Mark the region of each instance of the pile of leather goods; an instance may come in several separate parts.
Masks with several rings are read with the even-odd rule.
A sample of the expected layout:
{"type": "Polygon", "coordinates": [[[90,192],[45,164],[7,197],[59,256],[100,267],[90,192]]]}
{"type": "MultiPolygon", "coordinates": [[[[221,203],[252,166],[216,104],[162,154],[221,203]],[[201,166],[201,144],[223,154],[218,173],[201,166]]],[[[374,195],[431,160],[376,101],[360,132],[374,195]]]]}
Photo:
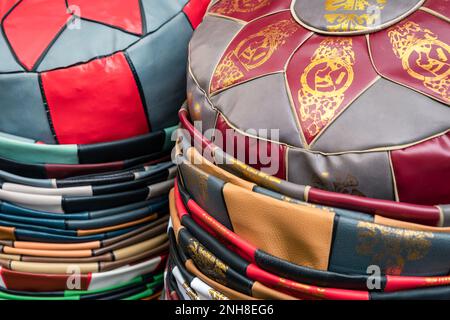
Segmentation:
{"type": "Polygon", "coordinates": [[[450,299],[449,257],[450,252],[450,65],[449,6],[445,0],[361,1],[256,0],[247,2],[219,0],[214,3],[190,42],[188,85],[188,100],[179,113],[182,126],[176,147],[178,174],[170,199],[169,239],[171,251],[166,275],[165,296],[170,299],[344,299],[369,300],[412,299],[450,299]]]}
{"type": "Polygon", "coordinates": [[[173,186],[176,170],[170,156],[173,145],[171,137],[179,122],[177,112],[186,95],[186,55],[189,39],[200,22],[209,2],[200,0],[183,0],[153,1],[13,0],[0,3],[1,32],[0,37],[0,96],[1,106],[0,129],[0,299],[29,300],[51,300],[110,299],[145,300],[158,299],[163,288],[164,272],[169,253],[168,225],[169,215],[168,193],[173,186]]]}

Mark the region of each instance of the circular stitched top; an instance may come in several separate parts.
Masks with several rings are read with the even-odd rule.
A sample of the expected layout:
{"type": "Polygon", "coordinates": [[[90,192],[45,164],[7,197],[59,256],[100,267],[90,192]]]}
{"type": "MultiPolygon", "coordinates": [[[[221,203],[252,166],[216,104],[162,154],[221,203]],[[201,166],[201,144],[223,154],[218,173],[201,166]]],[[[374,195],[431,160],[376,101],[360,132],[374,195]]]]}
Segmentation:
{"type": "MultiPolygon", "coordinates": [[[[385,199],[427,204],[450,203],[450,107],[450,4],[448,0],[408,1],[323,0],[319,1],[287,0],[220,0],[212,5],[203,23],[193,36],[190,47],[188,86],[189,110],[193,120],[203,120],[203,129],[216,128],[223,132],[231,128],[236,136],[247,136],[246,152],[255,151],[257,143],[268,140],[274,147],[280,163],[272,174],[297,183],[319,187],[324,189],[385,199]],[[353,16],[353,21],[368,22],[369,11],[357,12],[356,8],[368,8],[369,4],[379,7],[379,24],[370,26],[340,19],[339,15],[353,16]],[[323,14],[335,15],[329,21],[341,23],[334,25],[327,24],[323,14]],[[268,134],[258,129],[278,129],[278,136],[268,134]],[[327,8],[333,8],[333,13],[328,13],[327,8]]],[[[233,153],[233,149],[224,145],[225,151],[233,153]]],[[[254,165],[259,168],[264,166],[260,161],[254,165]]]]}
{"type": "Polygon", "coordinates": [[[0,132],[48,143],[75,144],[86,144],[121,140],[159,130],[177,124],[176,111],[185,98],[184,88],[186,49],[193,30],[206,7],[208,1],[174,0],[161,1],[143,0],[7,0],[0,3],[1,32],[0,37],[0,97],[1,105],[0,132]]]}

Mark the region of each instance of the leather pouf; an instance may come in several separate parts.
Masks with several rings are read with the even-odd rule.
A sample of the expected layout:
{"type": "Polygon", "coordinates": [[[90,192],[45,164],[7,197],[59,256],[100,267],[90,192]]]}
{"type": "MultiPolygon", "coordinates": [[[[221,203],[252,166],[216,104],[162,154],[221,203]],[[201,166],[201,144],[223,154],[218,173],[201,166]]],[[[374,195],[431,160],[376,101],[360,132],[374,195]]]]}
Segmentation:
{"type": "Polygon", "coordinates": [[[178,125],[177,109],[186,98],[186,64],[189,39],[205,13],[210,0],[2,0],[0,4],[0,293],[0,299],[19,300],[155,300],[160,298],[164,280],[164,271],[169,255],[168,227],[169,223],[169,191],[174,185],[176,169],[169,155],[173,146],[170,136],[178,125]]]}
{"type": "Polygon", "coordinates": [[[2,22],[2,31],[0,35],[0,94],[1,107],[0,132],[31,139],[49,144],[86,144],[106,142],[129,138],[160,130],[177,124],[176,111],[185,98],[185,76],[187,43],[206,9],[207,1],[168,1],[134,0],[130,1],[50,0],[29,1],[7,0],[0,3],[0,18],[2,22]]]}
{"type": "Polygon", "coordinates": [[[446,0],[369,0],[318,0],[220,0],[212,5],[203,23],[195,33],[190,44],[188,86],[188,110],[193,121],[201,120],[203,133],[230,154],[277,177],[294,183],[352,195],[424,205],[450,204],[450,35],[449,31],[450,3],[446,0]],[[209,129],[218,129],[213,138],[209,129]],[[267,153],[272,162],[267,165],[267,153]],[[240,142],[237,147],[229,142],[240,142]]]}

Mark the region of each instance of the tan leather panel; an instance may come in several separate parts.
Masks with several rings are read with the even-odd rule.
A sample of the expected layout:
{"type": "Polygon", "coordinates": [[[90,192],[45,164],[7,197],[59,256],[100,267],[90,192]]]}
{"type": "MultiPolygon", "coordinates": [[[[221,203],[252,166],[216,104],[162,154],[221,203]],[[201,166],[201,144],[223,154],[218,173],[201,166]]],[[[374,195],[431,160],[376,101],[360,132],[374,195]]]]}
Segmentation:
{"type": "Polygon", "coordinates": [[[0,240],[15,240],[15,228],[7,227],[0,227],[0,240]]]}
{"type": "Polygon", "coordinates": [[[113,226],[96,229],[86,230],[78,230],[77,232],[78,236],[83,236],[92,235],[123,229],[137,225],[147,222],[155,220],[157,217],[157,213],[156,213],[147,217],[137,220],[117,225],[113,226]]]}
{"type": "Polygon", "coordinates": [[[84,274],[92,272],[99,272],[98,264],[96,263],[75,264],[57,263],[40,263],[28,262],[12,261],[10,265],[12,270],[24,272],[38,273],[49,274],[71,274],[76,271],[84,274]]]}
{"type": "Polygon", "coordinates": [[[54,243],[46,243],[34,242],[14,241],[14,247],[17,248],[22,249],[45,250],[81,250],[96,249],[101,247],[100,241],[95,241],[80,243],[60,243],[62,244],[54,243]]]}
{"type": "Polygon", "coordinates": [[[0,254],[0,259],[16,261],[21,261],[21,256],[19,255],[4,254],[0,254]]]}
{"type": "Polygon", "coordinates": [[[249,190],[252,190],[255,184],[244,180],[220,168],[209,161],[205,158],[201,156],[201,155],[194,147],[190,147],[186,152],[188,158],[191,162],[193,164],[203,171],[207,173],[225,181],[228,181],[234,184],[249,190]]]}
{"type": "Polygon", "coordinates": [[[375,216],[374,222],[377,224],[394,227],[411,230],[418,231],[432,232],[439,233],[450,233],[450,227],[435,227],[423,225],[412,223],[396,220],[391,219],[380,216],[375,216]]]}
{"type": "Polygon", "coordinates": [[[169,239],[166,233],[164,233],[156,237],[128,247],[114,251],[114,255],[117,260],[121,260],[137,255],[141,253],[155,248],[160,245],[164,243],[169,239]]]}
{"type": "Polygon", "coordinates": [[[271,254],[296,264],[320,270],[327,270],[332,239],[334,214],[318,209],[300,206],[281,201],[249,191],[229,183],[225,185],[223,192],[229,215],[233,225],[234,231],[255,246],[271,254]]]}
{"type": "Polygon", "coordinates": [[[89,257],[93,254],[91,250],[43,250],[25,249],[21,249],[10,247],[4,247],[3,252],[8,254],[25,255],[29,256],[50,257],[65,257],[76,258],[89,257]]]}

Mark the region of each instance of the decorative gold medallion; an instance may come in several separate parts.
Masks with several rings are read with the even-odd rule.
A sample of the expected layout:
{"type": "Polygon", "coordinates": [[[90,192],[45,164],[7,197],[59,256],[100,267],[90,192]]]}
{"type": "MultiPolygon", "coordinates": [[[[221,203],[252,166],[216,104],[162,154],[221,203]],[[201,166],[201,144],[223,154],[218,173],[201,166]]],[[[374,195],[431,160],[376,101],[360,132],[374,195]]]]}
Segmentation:
{"type": "Polygon", "coordinates": [[[304,129],[311,139],[316,136],[335,116],[345,98],[345,93],[353,82],[354,78],[353,66],[355,62],[355,54],[352,48],[352,38],[328,38],[320,43],[320,47],[315,52],[310,63],[304,71],[301,77],[301,88],[298,93],[300,120],[304,129]]]}
{"type": "Polygon", "coordinates": [[[216,13],[221,14],[244,13],[253,12],[267,6],[271,4],[273,0],[222,0],[218,5],[214,7],[213,12],[216,13]]]}
{"type": "Polygon", "coordinates": [[[417,261],[423,259],[428,253],[432,245],[431,239],[435,236],[430,232],[426,232],[395,228],[367,222],[358,222],[358,244],[356,250],[359,255],[370,256],[372,265],[382,266],[387,275],[402,275],[405,265],[409,261],[417,261]]]}
{"type": "Polygon", "coordinates": [[[381,12],[385,7],[387,0],[325,0],[325,10],[329,13],[325,13],[324,17],[328,24],[327,29],[334,32],[343,31],[351,31],[366,30],[369,28],[376,26],[377,23],[380,23],[381,17],[381,12]]]}
{"type": "Polygon", "coordinates": [[[264,65],[273,55],[277,50],[281,46],[286,42],[287,38],[296,32],[300,28],[293,19],[286,19],[271,24],[263,28],[258,32],[247,37],[238,44],[235,49],[229,52],[223,59],[216,69],[213,78],[214,79],[211,90],[213,92],[222,88],[228,87],[236,83],[245,76],[245,74],[264,65]]]}
{"type": "Polygon", "coordinates": [[[445,102],[450,102],[450,46],[439,40],[438,36],[428,29],[423,28],[418,24],[412,21],[408,21],[399,25],[389,29],[388,34],[395,54],[402,62],[403,69],[412,77],[421,81],[425,87],[440,96],[445,102]]]}

